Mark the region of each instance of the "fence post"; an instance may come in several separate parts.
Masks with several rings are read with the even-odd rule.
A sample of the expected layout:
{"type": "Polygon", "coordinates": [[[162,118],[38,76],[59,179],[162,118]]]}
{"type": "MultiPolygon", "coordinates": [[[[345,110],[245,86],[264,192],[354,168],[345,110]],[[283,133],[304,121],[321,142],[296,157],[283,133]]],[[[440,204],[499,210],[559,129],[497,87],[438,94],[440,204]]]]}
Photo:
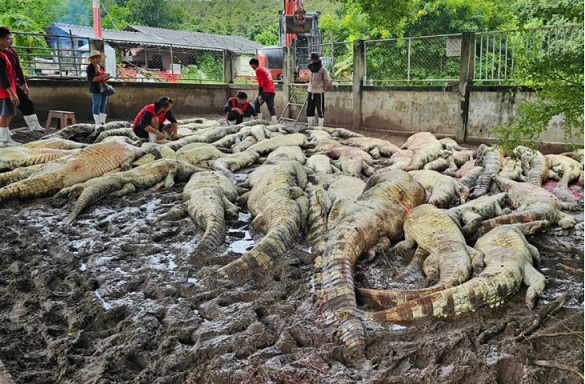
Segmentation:
{"type": "Polygon", "coordinates": [[[234,82],[234,62],[235,56],[233,51],[223,49],[224,75],[224,83],[229,84],[235,83],[234,82]]]}
{"type": "Polygon", "coordinates": [[[353,107],[353,121],[352,128],[357,129],[361,128],[362,118],[362,90],[365,72],[365,47],[364,40],[355,40],[353,48],[353,67],[354,71],[353,78],[353,89],[352,93],[353,107]]]}
{"type": "MultiPolygon", "coordinates": [[[[283,47],[283,85],[284,101],[285,105],[288,104],[292,94],[292,88],[291,84],[293,84],[295,79],[296,61],[296,50],[292,47],[283,47]]],[[[288,112],[288,116],[282,116],[286,118],[290,118],[291,111],[289,107],[288,112]]]]}
{"type": "Polygon", "coordinates": [[[456,133],[456,140],[461,143],[466,143],[467,128],[469,109],[469,86],[473,84],[474,74],[475,40],[475,33],[471,32],[463,32],[461,40],[461,50],[460,73],[459,87],[460,103],[460,123],[456,133]]]}

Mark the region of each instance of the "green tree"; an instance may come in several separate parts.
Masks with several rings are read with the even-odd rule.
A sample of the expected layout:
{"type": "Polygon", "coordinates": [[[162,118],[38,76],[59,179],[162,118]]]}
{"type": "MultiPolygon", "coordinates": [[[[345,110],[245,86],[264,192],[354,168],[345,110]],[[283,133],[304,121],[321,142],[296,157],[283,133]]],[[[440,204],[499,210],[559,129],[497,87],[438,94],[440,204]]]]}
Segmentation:
{"type": "Polygon", "coordinates": [[[521,103],[514,118],[507,123],[495,129],[494,133],[498,136],[500,145],[509,149],[521,144],[532,147],[538,142],[541,133],[547,130],[552,118],[556,116],[562,117],[562,127],[567,143],[583,142],[583,124],[584,74],[583,7],[583,1],[547,0],[522,0],[515,4],[521,21],[528,25],[541,25],[579,23],[580,27],[571,29],[571,33],[566,32],[556,35],[544,32],[537,52],[533,49],[520,51],[516,59],[514,78],[516,83],[528,86],[535,90],[534,98],[521,103]]]}
{"type": "Polygon", "coordinates": [[[168,0],[128,0],[126,6],[130,13],[128,16],[128,21],[135,24],[153,27],[158,27],[176,29],[177,25],[180,24],[182,13],[174,3],[168,0]]]}

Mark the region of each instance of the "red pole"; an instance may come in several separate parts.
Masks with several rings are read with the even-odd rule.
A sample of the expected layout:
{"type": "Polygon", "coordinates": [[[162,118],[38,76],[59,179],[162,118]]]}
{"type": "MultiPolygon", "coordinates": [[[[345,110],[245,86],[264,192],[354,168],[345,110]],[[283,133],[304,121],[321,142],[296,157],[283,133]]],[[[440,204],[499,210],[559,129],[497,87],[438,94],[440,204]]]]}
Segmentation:
{"type": "Polygon", "coordinates": [[[93,0],[93,13],[94,33],[94,37],[97,38],[102,38],[101,14],[100,5],[100,0],[93,0]]]}

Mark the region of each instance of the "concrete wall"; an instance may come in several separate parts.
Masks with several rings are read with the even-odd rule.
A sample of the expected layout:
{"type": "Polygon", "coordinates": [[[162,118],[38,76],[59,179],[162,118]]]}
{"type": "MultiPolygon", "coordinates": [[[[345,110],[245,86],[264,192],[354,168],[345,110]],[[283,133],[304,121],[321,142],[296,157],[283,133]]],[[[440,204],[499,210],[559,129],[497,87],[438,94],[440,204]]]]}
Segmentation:
{"type": "MultiPolygon", "coordinates": [[[[440,136],[454,137],[457,130],[462,128],[461,98],[458,87],[362,87],[362,128],[373,129],[406,136],[417,132],[428,131],[440,136]]],[[[247,91],[251,103],[257,95],[257,86],[232,84],[228,85],[177,84],[157,83],[112,83],[118,92],[109,99],[108,114],[111,119],[132,120],[141,107],[164,95],[174,99],[173,111],[178,118],[214,114],[222,118],[224,104],[229,96],[233,96],[240,90],[247,91]]],[[[467,143],[494,142],[491,130],[511,118],[522,101],[533,97],[533,93],[525,90],[516,92],[508,87],[472,87],[469,93],[469,104],[467,126],[467,143]]],[[[90,96],[85,81],[73,80],[54,81],[30,80],[31,96],[35,104],[40,120],[44,122],[50,109],[74,111],[79,122],[92,122],[90,96]]],[[[352,97],[353,86],[339,85],[331,88],[326,94],[326,125],[352,128],[354,108],[352,97]]],[[[551,121],[549,130],[541,135],[541,140],[550,143],[561,143],[565,140],[558,120],[551,121]]],[[[276,88],[275,108],[279,117],[287,103],[280,83],[276,88]]],[[[13,127],[23,123],[22,117],[18,112],[13,127]]],[[[293,108],[290,116],[296,118],[299,109],[293,108]]],[[[300,89],[300,99],[304,100],[304,90],[300,89]]],[[[306,122],[304,111],[299,121],[306,122]]],[[[262,111],[264,115],[269,115],[264,105],[262,111]]],[[[582,138],[577,138],[577,144],[582,145],[582,138]]]]}

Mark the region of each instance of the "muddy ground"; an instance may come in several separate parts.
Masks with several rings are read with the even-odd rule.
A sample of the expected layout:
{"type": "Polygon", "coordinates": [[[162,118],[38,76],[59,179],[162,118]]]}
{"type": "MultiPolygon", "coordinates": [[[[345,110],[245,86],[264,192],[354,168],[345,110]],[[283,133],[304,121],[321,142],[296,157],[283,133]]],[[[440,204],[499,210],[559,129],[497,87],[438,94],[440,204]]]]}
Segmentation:
{"type": "MultiPolygon", "coordinates": [[[[578,373],[583,372],[583,214],[576,214],[580,223],[576,230],[560,232],[552,229],[529,240],[540,249],[543,261],[540,270],[547,278],[547,287],[533,312],[524,305],[525,287],[503,305],[448,319],[428,319],[411,324],[383,327],[373,323],[366,323],[367,364],[354,368],[344,360],[342,348],[332,329],[323,322],[312,288],[312,256],[304,239],[281,259],[262,284],[229,285],[205,278],[213,266],[189,265],[188,258],[202,232],[187,218],[175,221],[158,219],[180,203],[181,184],[167,190],[136,193],[122,198],[107,198],[86,210],[69,227],[62,224],[76,201],[52,198],[0,203],[0,361],[5,367],[4,381],[19,383],[432,383],[582,383],[578,373]],[[567,300],[557,313],[543,314],[565,292],[567,300]],[[518,338],[532,323],[537,324],[541,313],[540,326],[518,338]],[[542,360],[559,368],[542,367],[542,360]]],[[[382,287],[392,283],[392,275],[406,265],[408,258],[381,256],[373,261],[359,264],[355,279],[358,286],[382,287]]],[[[223,252],[225,263],[252,247],[255,237],[248,231],[251,215],[243,209],[237,221],[231,221],[223,252]]]]}

